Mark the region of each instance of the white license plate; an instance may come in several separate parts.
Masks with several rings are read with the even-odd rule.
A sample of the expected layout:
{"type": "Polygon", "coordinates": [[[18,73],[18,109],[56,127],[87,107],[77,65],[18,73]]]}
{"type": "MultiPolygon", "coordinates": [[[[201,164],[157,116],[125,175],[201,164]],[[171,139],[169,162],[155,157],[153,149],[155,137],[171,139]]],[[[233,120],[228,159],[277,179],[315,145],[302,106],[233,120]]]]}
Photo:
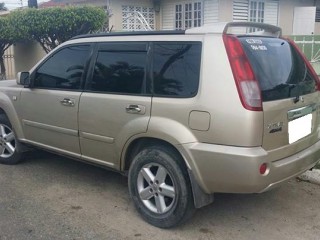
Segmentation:
{"type": "Polygon", "coordinates": [[[293,143],[311,134],[312,124],[312,114],[307,114],[309,115],[306,115],[297,119],[290,121],[288,124],[289,144],[293,143]]]}

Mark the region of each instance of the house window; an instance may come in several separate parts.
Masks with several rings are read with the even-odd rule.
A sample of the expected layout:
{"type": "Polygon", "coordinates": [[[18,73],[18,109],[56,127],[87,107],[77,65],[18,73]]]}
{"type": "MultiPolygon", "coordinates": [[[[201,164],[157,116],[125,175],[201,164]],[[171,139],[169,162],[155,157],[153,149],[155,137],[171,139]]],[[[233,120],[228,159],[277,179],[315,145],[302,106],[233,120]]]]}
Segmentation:
{"type": "Polygon", "coordinates": [[[273,25],[279,25],[279,0],[233,0],[233,21],[249,21],[254,22],[267,23],[273,25]]]}
{"type": "Polygon", "coordinates": [[[177,30],[182,29],[186,29],[194,27],[198,27],[202,25],[203,19],[202,15],[203,17],[202,2],[188,2],[181,4],[176,4],[175,9],[175,27],[177,30]]]}
{"type": "Polygon", "coordinates": [[[315,22],[320,22],[320,9],[318,6],[316,9],[316,13],[315,22]]]}
{"type": "Polygon", "coordinates": [[[178,5],[176,5],[176,29],[182,29],[183,27],[182,23],[183,19],[182,5],[180,4],[178,5]]]}
{"type": "Polygon", "coordinates": [[[249,21],[252,22],[256,22],[263,23],[264,21],[265,6],[265,2],[263,1],[250,1],[249,10],[249,21]]]}
{"type": "Polygon", "coordinates": [[[150,7],[133,6],[125,5],[126,6],[122,6],[122,26],[123,30],[131,31],[142,30],[147,30],[149,25],[152,30],[155,29],[155,13],[154,8],[150,7]]]}

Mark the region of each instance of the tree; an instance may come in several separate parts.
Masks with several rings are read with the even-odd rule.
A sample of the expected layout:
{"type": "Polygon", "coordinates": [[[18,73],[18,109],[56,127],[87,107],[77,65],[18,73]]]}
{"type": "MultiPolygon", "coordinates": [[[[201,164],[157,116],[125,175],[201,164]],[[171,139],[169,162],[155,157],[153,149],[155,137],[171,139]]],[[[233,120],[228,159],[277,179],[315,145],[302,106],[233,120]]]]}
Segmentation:
{"type": "Polygon", "coordinates": [[[4,2],[3,2],[1,3],[0,4],[0,11],[8,11],[8,8],[6,7],[4,2]]]}
{"type": "Polygon", "coordinates": [[[7,49],[17,40],[17,36],[11,27],[9,19],[6,17],[1,17],[0,20],[0,79],[5,79],[6,77],[6,71],[4,63],[4,54],[7,49]]]}
{"type": "Polygon", "coordinates": [[[20,11],[16,11],[11,14],[11,23],[16,32],[19,34],[21,39],[32,39],[38,41],[47,54],[49,52],[60,44],[68,40],[77,35],[85,34],[95,32],[102,29],[102,28],[105,23],[106,15],[105,11],[101,8],[86,6],[82,7],[52,8],[42,9],[38,10],[33,8],[20,11]],[[20,32],[24,34],[27,32],[26,36],[21,35],[20,32]]]}

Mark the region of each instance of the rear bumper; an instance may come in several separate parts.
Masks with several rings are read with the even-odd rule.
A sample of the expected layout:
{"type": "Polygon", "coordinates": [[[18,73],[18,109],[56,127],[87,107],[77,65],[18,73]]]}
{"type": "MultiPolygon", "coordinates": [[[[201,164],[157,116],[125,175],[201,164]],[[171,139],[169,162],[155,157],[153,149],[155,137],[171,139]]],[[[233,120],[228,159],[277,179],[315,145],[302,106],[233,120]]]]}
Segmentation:
{"type": "Polygon", "coordinates": [[[320,140],[318,142],[306,149],[291,156],[271,162],[268,158],[268,152],[261,147],[246,148],[199,143],[184,144],[178,147],[180,151],[184,156],[198,183],[203,190],[207,193],[221,192],[234,193],[258,193],[263,192],[275,187],[285,181],[298,175],[315,166],[320,159],[320,140]],[[268,174],[260,175],[259,168],[262,163],[268,163],[268,174]]]}

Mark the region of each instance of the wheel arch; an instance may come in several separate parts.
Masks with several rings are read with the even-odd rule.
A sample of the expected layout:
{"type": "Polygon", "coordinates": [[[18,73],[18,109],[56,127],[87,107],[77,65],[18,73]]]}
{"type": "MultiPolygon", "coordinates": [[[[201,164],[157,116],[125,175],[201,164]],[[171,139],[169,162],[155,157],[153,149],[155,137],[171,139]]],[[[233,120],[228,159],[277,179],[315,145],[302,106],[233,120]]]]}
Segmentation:
{"type": "Polygon", "coordinates": [[[0,114],[5,114],[9,120],[13,128],[16,135],[17,135],[18,139],[20,139],[24,138],[24,134],[23,133],[21,124],[17,113],[15,107],[7,95],[1,94],[0,97],[0,114]]]}
{"type": "Polygon", "coordinates": [[[186,160],[185,160],[183,156],[173,144],[167,141],[158,138],[148,137],[141,137],[135,139],[130,142],[124,150],[122,154],[121,165],[121,170],[124,171],[128,171],[130,167],[132,161],[135,155],[142,149],[151,146],[158,145],[170,148],[173,151],[181,157],[181,160],[186,168],[186,169],[190,169],[190,167],[186,160]]]}
{"type": "Polygon", "coordinates": [[[0,114],[5,114],[7,116],[6,112],[0,107],[0,114]]]}

